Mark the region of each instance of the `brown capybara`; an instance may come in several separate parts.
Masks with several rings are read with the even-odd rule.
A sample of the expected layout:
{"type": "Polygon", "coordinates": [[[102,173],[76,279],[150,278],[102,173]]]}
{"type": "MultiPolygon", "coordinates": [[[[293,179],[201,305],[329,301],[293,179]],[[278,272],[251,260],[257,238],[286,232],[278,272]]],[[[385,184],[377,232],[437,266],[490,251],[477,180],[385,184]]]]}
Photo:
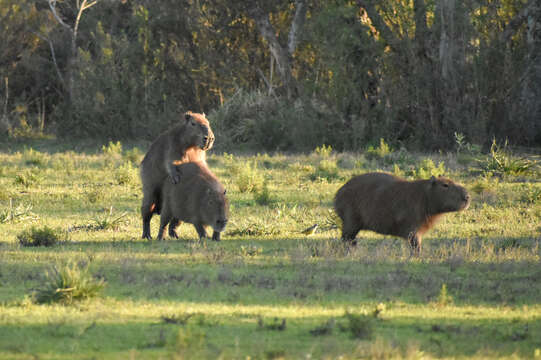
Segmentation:
{"type": "Polygon", "coordinates": [[[220,235],[228,222],[229,206],[225,188],[208,168],[205,162],[199,162],[190,162],[177,166],[182,179],[180,183],[176,184],[165,182],[162,188],[162,204],[158,239],[162,240],[165,227],[169,224],[169,237],[178,238],[174,228],[181,222],[193,223],[201,241],[206,235],[205,226],[211,226],[214,230],[212,239],[220,242],[220,235]]]}
{"type": "Polygon", "coordinates": [[[342,220],[342,240],[356,244],[354,240],[360,230],[370,230],[383,234],[399,236],[408,240],[413,252],[419,254],[421,247],[422,235],[433,226],[438,218],[444,213],[463,210],[470,205],[470,197],[465,188],[444,177],[437,178],[433,177],[427,180],[407,181],[391,174],[374,172],[356,176],[351,179],[337,191],[334,202],[335,211],[342,220]]]}
{"type": "Polygon", "coordinates": [[[161,206],[160,202],[161,190],[163,183],[168,182],[175,184],[179,182],[181,178],[176,165],[191,161],[205,161],[205,151],[212,147],[215,139],[209,123],[204,114],[186,112],[178,125],[160,135],[151,145],[140,165],[140,173],[143,190],[143,199],[141,209],[143,224],[143,231],[142,238],[151,239],[150,228],[150,221],[154,213],[160,213],[161,206]]]}

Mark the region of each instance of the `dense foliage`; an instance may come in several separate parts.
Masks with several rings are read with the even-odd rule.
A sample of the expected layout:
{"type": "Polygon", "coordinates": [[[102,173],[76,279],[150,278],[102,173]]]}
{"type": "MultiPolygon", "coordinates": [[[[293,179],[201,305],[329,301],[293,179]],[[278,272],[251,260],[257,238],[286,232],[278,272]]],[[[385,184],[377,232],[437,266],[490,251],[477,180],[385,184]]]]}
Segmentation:
{"type": "Polygon", "coordinates": [[[137,0],[108,1],[0,0],[0,132],[14,137],[50,133],[60,136],[108,138],[152,138],[176,121],[179,112],[187,110],[206,112],[219,129],[221,145],[272,150],[305,150],[326,143],[338,149],[358,149],[377,144],[380,138],[410,147],[430,149],[450,148],[455,144],[453,133],[461,134],[468,142],[488,146],[495,137],[514,145],[537,146],[541,143],[541,5],[536,0],[389,0],[323,1],[319,0],[241,1],[159,1],[137,0]]]}

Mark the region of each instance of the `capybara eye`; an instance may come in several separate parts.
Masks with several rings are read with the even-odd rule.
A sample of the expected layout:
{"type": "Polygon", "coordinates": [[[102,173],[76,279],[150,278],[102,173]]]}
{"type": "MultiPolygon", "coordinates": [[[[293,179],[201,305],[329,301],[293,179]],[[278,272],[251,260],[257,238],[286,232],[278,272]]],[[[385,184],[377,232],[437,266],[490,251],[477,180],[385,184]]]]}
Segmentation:
{"type": "Polygon", "coordinates": [[[227,190],[225,188],[223,194],[226,195],[227,190]]]}
{"type": "Polygon", "coordinates": [[[441,185],[445,188],[448,188],[450,186],[446,183],[444,183],[441,185]]]}

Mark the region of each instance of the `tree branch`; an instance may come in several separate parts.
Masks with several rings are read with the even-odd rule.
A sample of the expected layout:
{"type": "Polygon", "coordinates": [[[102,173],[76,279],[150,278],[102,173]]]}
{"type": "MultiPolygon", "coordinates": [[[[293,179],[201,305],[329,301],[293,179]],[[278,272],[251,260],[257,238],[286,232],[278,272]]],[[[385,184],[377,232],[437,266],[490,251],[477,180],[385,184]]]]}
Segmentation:
{"type": "Polygon", "coordinates": [[[296,48],[299,41],[299,35],[302,30],[306,16],[307,8],[305,0],[296,0],[296,9],[294,17],[292,22],[290,31],[288,37],[288,52],[291,56],[293,54],[296,48]]]}
{"type": "Polygon", "coordinates": [[[51,11],[53,15],[59,23],[71,32],[73,32],[73,29],[60,18],[56,11],[56,0],[48,0],[49,6],[51,11]]]}
{"type": "Polygon", "coordinates": [[[47,42],[48,42],[50,49],[53,62],[57,75],[63,87],[65,88],[65,83],[62,75],[58,66],[57,60],[56,59],[54,47],[51,40],[37,32],[33,31],[31,32],[41,39],[47,42]]]}

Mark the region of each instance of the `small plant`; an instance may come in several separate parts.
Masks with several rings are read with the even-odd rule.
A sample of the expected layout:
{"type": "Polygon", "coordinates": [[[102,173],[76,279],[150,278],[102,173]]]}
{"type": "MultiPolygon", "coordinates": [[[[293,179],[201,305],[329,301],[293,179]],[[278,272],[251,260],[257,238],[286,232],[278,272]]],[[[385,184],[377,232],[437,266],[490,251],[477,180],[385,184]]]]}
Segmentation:
{"type": "Polygon", "coordinates": [[[519,175],[531,173],[538,164],[538,161],[532,160],[525,158],[518,158],[513,156],[508,146],[508,142],[506,141],[503,146],[497,144],[496,140],[493,138],[489,156],[482,162],[481,166],[487,171],[509,175],[519,175]]]}
{"type": "Polygon", "coordinates": [[[240,250],[240,254],[244,257],[253,257],[261,254],[262,252],[262,248],[258,246],[251,244],[249,245],[241,245],[240,250]]]}
{"type": "Polygon", "coordinates": [[[132,164],[130,162],[126,162],[116,169],[113,174],[115,180],[118,185],[127,185],[134,184],[137,178],[136,171],[132,164]]]}
{"type": "Polygon", "coordinates": [[[333,151],[331,146],[323,144],[321,147],[316,147],[316,150],[315,148],[314,152],[321,157],[326,158],[327,158],[331,155],[332,151],[333,151]]]}
{"type": "Polygon", "coordinates": [[[10,199],[8,207],[0,210],[0,223],[11,223],[23,221],[28,220],[34,220],[38,218],[35,214],[31,212],[32,208],[32,204],[25,205],[22,203],[15,207],[13,203],[12,199],[10,199]]]}
{"type": "Polygon", "coordinates": [[[140,148],[135,147],[130,150],[124,152],[123,157],[125,160],[135,165],[139,164],[141,162],[143,155],[139,149],[140,148]]]}
{"type": "Polygon", "coordinates": [[[265,181],[263,174],[261,174],[257,168],[257,161],[247,162],[241,165],[237,165],[233,167],[232,172],[234,176],[235,182],[238,188],[241,193],[254,192],[258,191],[262,188],[265,181]]]}
{"type": "Polygon", "coordinates": [[[426,158],[421,161],[417,168],[411,171],[411,175],[418,179],[427,179],[433,176],[436,177],[444,175],[446,171],[445,167],[444,162],[440,162],[437,167],[434,163],[432,159],[426,158]]]}
{"type": "Polygon", "coordinates": [[[310,177],[311,180],[324,179],[330,180],[335,179],[339,177],[339,173],[337,164],[335,160],[324,159],[320,161],[318,166],[310,177]]]}
{"type": "Polygon", "coordinates": [[[27,188],[32,186],[33,185],[38,184],[42,182],[43,178],[41,174],[38,170],[34,169],[28,169],[24,171],[15,175],[14,184],[19,185],[21,185],[27,188]]]}
{"type": "Polygon", "coordinates": [[[362,314],[353,314],[346,312],[344,316],[348,323],[344,326],[342,328],[343,331],[349,331],[353,338],[360,339],[371,339],[373,335],[374,329],[374,317],[368,315],[362,314]]]}
{"type": "Polygon", "coordinates": [[[124,212],[119,215],[113,214],[113,207],[111,206],[108,211],[105,211],[103,215],[99,215],[94,218],[94,223],[93,228],[100,230],[117,230],[121,224],[125,222],[123,219],[128,213],[124,212]]]}
{"type": "Polygon", "coordinates": [[[204,332],[190,328],[180,328],[176,336],[173,341],[172,345],[176,354],[182,359],[199,358],[202,349],[205,342],[206,336],[204,332]]]}
{"type": "Polygon", "coordinates": [[[105,285],[104,281],[94,279],[88,271],[88,267],[80,267],[77,263],[71,262],[64,266],[53,266],[51,270],[46,272],[45,280],[41,288],[34,293],[34,301],[39,304],[58,303],[68,305],[78,301],[95,297],[101,292],[105,285]]]}
{"type": "Polygon", "coordinates": [[[104,189],[100,187],[96,186],[93,186],[89,188],[91,189],[86,190],[84,194],[88,202],[94,204],[105,199],[106,198],[106,194],[104,189]]]}
{"type": "Polygon", "coordinates": [[[20,233],[16,236],[21,246],[29,247],[46,246],[46,247],[55,245],[60,239],[65,238],[61,232],[61,231],[50,228],[46,226],[40,228],[33,226],[31,228],[20,233]]]}
{"type": "Polygon", "coordinates": [[[118,141],[115,143],[111,141],[109,141],[108,145],[103,145],[102,148],[102,153],[113,157],[118,157],[122,155],[122,145],[120,141],[118,141]]]}
{"type": "Polygon", "coordinates": [[[368,146],[370,147],[366,150],[365,154],[368,159],[383,159],[390,155],[393,151],[389,145],[387,144],[383,138],[380,138],[380,142],[378,147],[374,148],[373,146],[368,146]]]}
{"type": "Polygon", "coordinates": [[[448,294],[447,288],[445,283],[443,283],[438,296],[437,303],[440,306],[445,306],[449,305],[453,303],[453,299],[451,295],[448,294]]]}
{"type": "Polygon", "coordinates": [[[47,163],[46,155],[42,153],[31,148],[26,148],[23,153],[23,158],[25,165],[41,167],[45,166],[47,163]]]}
{"type": "Polygon", "coordinates": [[[314,336],[331,335],[335,327],[335,320],[336,319],[332,318],[322,325],[310,330],[310,334],[314,336]]]}
{"type": "Polygon", "coordinates": [[[268,330],[283,331],[285,330],[287,326],[287,322],[285,318],[280,319],[278,318],[274,318],[271,322],[265,323],[262,317],[259,317],[257,322],[259,331],[260,330],[268,330]]]}
{"type": "Polygon", "coordinates": [[[263,181],[263,185],[260,189],[256,189],[253,193],[254,200],[258,205],[263,206],[269,205],[274,201],[273,196],[272,196],[268,186],[267,181],[263,181]]]}

